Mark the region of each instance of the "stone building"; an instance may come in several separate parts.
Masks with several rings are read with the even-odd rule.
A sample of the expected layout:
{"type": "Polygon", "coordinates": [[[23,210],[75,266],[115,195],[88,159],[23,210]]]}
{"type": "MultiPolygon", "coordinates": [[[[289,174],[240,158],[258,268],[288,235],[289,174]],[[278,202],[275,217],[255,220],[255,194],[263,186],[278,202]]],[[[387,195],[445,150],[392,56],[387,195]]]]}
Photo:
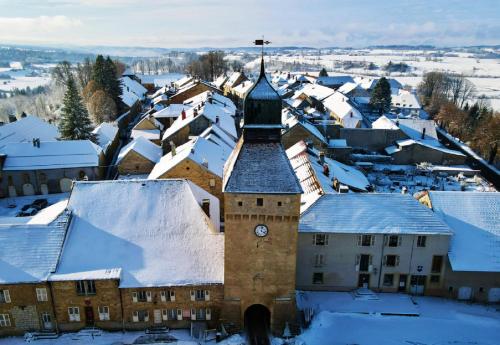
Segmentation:
{"type": "Polygon", "coordinates": [[[116,162],[118,169],[119,175],[133,174],[131,175],[142,174],[147,174],[151,172],[155,165],[160,159],[162,155],[162,149],[158,146],[143,137],[138,137],[122,148],[117,158],[116,162]]]}
{"type": "Polygon", "coordinates": [[[266,80],[262,59],[260,76],[245,100],[245,106],[243,135],[228,161],[224,175],[225,242],[223,322],[229,322],[241,327],[252,329],[259,326],[270,329],[277,334],[282,332],[286,322],[295,322],[295,282],[297,231],[300,208],[300,195],[302,191],[281,143],[281,98],[266,80]]]}
{"type": "Polygon", "coordinates": [[[195,96],[204,92],[209,91],[214,93],[219,92],[217,88],[203,81],[198,80],[194,80],[189,83],[185,85],[181,88],[177,90],[177,92],[168,99],[168,104],[182,104],[187,100],[195,96]]]}

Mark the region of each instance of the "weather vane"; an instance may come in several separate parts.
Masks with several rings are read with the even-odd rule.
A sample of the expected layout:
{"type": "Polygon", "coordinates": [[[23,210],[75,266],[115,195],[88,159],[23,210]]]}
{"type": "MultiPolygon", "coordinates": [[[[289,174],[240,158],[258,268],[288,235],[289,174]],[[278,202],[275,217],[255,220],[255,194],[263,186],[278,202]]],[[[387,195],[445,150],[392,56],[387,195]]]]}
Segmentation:
{"type": "Polygon", "coordinates": [[[262,46],[262,59],[264,55],[264,45],[267,45],[271,43],[270,41],[264,40],[264,37],[261,38],[263,39],[258,39],[254,41],[254,44],[258,46],[262,46]]]}

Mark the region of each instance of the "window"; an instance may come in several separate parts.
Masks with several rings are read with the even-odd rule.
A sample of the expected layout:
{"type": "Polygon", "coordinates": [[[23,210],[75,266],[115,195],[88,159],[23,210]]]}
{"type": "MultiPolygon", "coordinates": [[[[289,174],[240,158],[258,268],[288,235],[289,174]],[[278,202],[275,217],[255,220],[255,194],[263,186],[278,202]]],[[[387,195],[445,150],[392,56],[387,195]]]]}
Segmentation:
{"type": "Polygon", "coordinates": [[[324,254],[316,254],[315,257],[315,262],[314,266],[317,267],[321,267],[325,265],[325,259],[324,254]]]}
{"type": "Polygon", "coordinates": [[[370,235],[359,235],[358,238],[358,245],[361,246],[370,246],[374,245],[374,236],[370,235]]]}
{"type": "Polygon", "coordinates": [[[449,286],[448,291],[451,293],[453,290],[453,286],[449,286]]]}
{"type": "Polygon", "coordinates": [[[46,288],[36,288],[36,290],[37,300],[41,302],[46,301],[48,301],[47,291],[46,288]]]}
{"type": "Polygon", "coordinates": [[[243,206],[243,202],[242,201],[238,201],[238,205],[239,207],[243,206]]]}
{"type": "Polygon", "coordinates": [[[196,309],[196,320],[205,320],[206,312],[207,311],[203,308],[198,308],[200,309],[196,309]]]}
{"type": "Polygon", "coordinates": [[[152,300],[152,295],[150,291],[138,291],[137,293],[133,293],[133,300],[134,298],[134,294],[136,294],[136,295],[135,299],[139,302],[151,302],[152,300]]]}
{"type": "Polygon", "coordinates": [[[391,235],[388,237],[388,241],[387,245],[390,247],[396,247],[401,244],[401,241],[399,236],[395,235],[391,235]]]}
{"type": "Polygon", "coordinates": [[[433,283],[439,283],[440,281],[440,275],[431,275],[430,278],[430,282],[433,283]]]}
{"type": "Polygon", "coordinates": [[[164,321],[171,320],[176,320],[177,318],[177,310],[175,309],[163,309],[162,312],[162,318],[164,321]]]}
{"type": "Polygon", "coordinates": [[[418,236],[417,239],[417,247],[426,247],[426,236],[418,236]]]}
{"type": "Polygon", "coordinates": [[[0,303],[9,303],[11,302],[9,290],[0,290],[0,303]]]}
{"type": "Polygon", "coordinates": [[[133,312],[133,322],[148,322],[149,320],[149,315],[148,311],[144,310],[141,310],[133,312]]]}
{"type": "Polygon", "coordinates": [[[390,267],[394,267],[399,265],[399,256],[395,255],[386,255],[384,259],[384,262],[385,266],[390,267]]]}
{"type": "Polygon", "coordinates": [[[431,272],[434,273],[440,273],[441,271],[443,260],[443,256],[433,256],[432,264],[431,268],[431,272]]]}
{"type": "Polygon", "coordinates": [[[324,280],[323,277],[323,273],[321,272],[317,272],[313,273],[313,284],[323,284],[324,280]]]}
{"type": "Polygon", "coordinates": [[[206,300],[206,301],[210,300],[209,290],[191,290],[191,300],[194,301],[202,301],[206,300]]]}
{"type": "Polygon", "coordinates": [[[392,274],[385,274],[383,280],[383,285],[386,286],[393,286],[394,280],[394,275],[392,274]]]}
{"type": "Polygon", "coordinates": [[[281,207],[282,206],[282,202],[280,201],[278,201],[277,204],[278,207],[281,207]]]}
{"type": "Polygon", "coordinates": [[[263,198],[257,198],[256,201],[256,205],[259,206],[263,206],[263,198]]]}
{"type": "Polygon", "coordinates": [[[172,290],[165,290],[160,292],[161,300],[163,302],[171,301],[175,301],[175,292],[172,290]]]}
{"type": "Polygon", "coordinates": [[[0,314],[0,327],[10,327],[11,325],[10,318],[9,314],[0,314]]]}
{"type": "Polygon", "coordinates": [[[107,306],[99,306],[98,309],[99,314],[99,318],[101,321],[110,320],[109,311],[109,307],[107,306]]]}
{"type": "Polygon", "coordinates": [[[202,209],[207,216],[210,217],[210,200],[208,199],[203,199],[201,207],[202,207],[202,209]]]}
{"type": "Polygon", "coordinates": [[[313,244],[316,245],[322,245],[320,246],[328,245],[328,234],[314,234],[313,237],[313,244]]]}
{"type": "Polygon", "coordinates": [[[80,320],[80,316],[79,307],[69,307],[68,309],[69,321],[72,322],[79,322],[80,320]]]}
{"type": "Polygon", "coordinates": [[[212,188],[216,186],[216,182],[215,179],[211,178],[213,179],[209,179],[209,186],[212,187],[212,188]]]}
{"type": "Polygon", "coordinates": [[[76,287],[78,296],[79,295],[92,295],[96,294],[95,283],[93,280],[82,280],[76,282],[76,287]]]}

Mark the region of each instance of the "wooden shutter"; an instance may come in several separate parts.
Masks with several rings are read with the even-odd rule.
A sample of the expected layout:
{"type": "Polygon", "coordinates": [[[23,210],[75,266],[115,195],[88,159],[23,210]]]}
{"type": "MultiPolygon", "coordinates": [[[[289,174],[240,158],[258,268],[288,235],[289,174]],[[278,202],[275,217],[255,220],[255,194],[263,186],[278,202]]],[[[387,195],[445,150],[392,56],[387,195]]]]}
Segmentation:
{"type": "Polygon", "coordinates": [[[133,303],[137,303],[138,301],[137,292],[132,292],[132,297],[133,303]]]}
{"type": "Polygon", "coordinates": [[[9,290],[3,290],[5,303],[11,303],[11,300],[9,290]]]}
{"type": "Polygon", "coordinates": [[[193,308],[191,310],[191,320],[196,320],[196,310],[197,309],[193,308]]]}
{"type": "Polygon", "coordinates": [[[133,312],[133,318],[132,316],[133,322],[137,322],[139,321],[138,312],[136,311],[133,312]]]}
{"type": "Polygon", "coordinates": [[[356,255],[355,266],[356,271],[359,271],[360,269],[360,255],[356,255]]]}
{"type": "Polygon", "coordinates": [[[400,258],[398,254],[395,259],[395,266],[399,266],[399,264],[400,258]]]}
{"type": "Polygon", "coordinates": [[[206,320],[211,320],[211,310],[212,309],[208,308],[206,310],[206,320]]]}
{"type": "Polygon", "coordinates": [[[209,290],[205,290],[205,301],[209,301],[210,299],[210,294],[209,290]]]}
{"type": "Polygon", "coordinates": [[[362,235],[358,235],[357,238],[357,245],[360,246],[362,245],[362,235]]]}
{"type": "Polygon", "coordinates": [[[375,235],[371,235],[371,246],[374,246],[375,244],[375,235]]]}
{"type": "Polygon", "coordinates": [[[166,302],[166,293],[165,291],[161,291],[160,293],[161,299],[162,302],[166,302]]]}
{"type": "Polygon", "coordinates": [[[175,291],[171,290],[170,292],[169,290],[170,297],[170,301],[174,302],[175,300],[175,291]]]}
{"type": "Polygon", "coordinates": [[[144,320],[145,322],[149,322],[149,312],[147,311],[145,312],[145,316],[144,320]]]}
{"type": "Polygon", "coordinates": [[[182,309],[177,309],[177,320],[181,321],[183,319],[182,314],[182,309]]]}
{"type": "Polygon", "coordinates": [[[195,290],[191,290],[190,293],[190,297],[191,301],[195,301],[196,297],[195,290]]]}
{"type": "Polygon", "coordinates": [[[163,309],[162,312],[162,319],[163,321],[167,321],[168,319],[168,311],[167,309],[163,309]]]}
{"type": "Polygon", "coordinates": [[[73,307],[75,321],[80,321],[80,318],[79,307],[73,307]]]}
{"type": "Polygon", "coordinates": [[[151,291],[146,291],[146,298],[147,302],[151,302],[152,300],[152,296],[151,291]]]}
{"type": "Polygon", "coordinates": [[[398,236],[398,246],[401,246],[402,244],[402,236],[398,236]]]}

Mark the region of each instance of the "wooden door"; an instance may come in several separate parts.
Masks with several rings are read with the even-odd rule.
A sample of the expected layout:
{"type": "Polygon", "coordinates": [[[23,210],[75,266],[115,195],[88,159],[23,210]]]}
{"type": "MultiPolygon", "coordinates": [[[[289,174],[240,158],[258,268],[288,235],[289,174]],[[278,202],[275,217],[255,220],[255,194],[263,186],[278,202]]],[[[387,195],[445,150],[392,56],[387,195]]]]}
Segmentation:
{"type": "Polygon", "coordinates": [[[359,273],[358,286],[359,287],[366,288],[370,288],[369,287],[370,274],[365,274],[361,273],[360,275],[359,273]]]}
{"type": "Polygon", "coordinates": [[[92,307],[90,306],[86,306],[85,309],[86,324],[89,325],[94,325],[94,312],[92,307]]]}
{"type": "Polygon", "coordinates": [[[157,324],[161,323],[162,322],[161,311],[162,310],[156,309],[154,311],[154,323],[157,324]]]}

